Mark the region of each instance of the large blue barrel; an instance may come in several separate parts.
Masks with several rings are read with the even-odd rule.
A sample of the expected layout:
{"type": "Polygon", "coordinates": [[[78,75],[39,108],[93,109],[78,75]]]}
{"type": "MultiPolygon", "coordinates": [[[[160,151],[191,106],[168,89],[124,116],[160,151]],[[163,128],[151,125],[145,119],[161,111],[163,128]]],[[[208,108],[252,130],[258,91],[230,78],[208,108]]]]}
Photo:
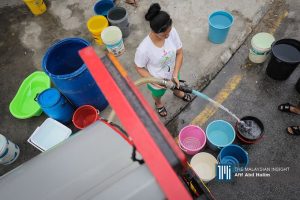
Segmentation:
{"type": "Polygon", "coordinates": [[[73,114],[75,110],[74,109],[68,100],[63,96],[62,96],[58,90],[54,88],[50,88],[45,90],[41,93],[38,95],[37,100],[38,103],[41,107],[44,112],[50,117],[60,122],[65,123],[70,122],[72,118],[73,114]]]}
{"type": "Polygon", "coordinates": [[[52,81],[62,94],[69,99],[69,100],[74,106],[79,107],[86,104],[91,105],[97,108],[101,111],[107,107],[108,103],[101,91],[92,77],[86,66],[80,57],[78,51],[90,45],[89,41],[79,38],[66,38],[52,45],[47,51],[43,58],[42,65],[43,70],[48,74],[52,81]]]}

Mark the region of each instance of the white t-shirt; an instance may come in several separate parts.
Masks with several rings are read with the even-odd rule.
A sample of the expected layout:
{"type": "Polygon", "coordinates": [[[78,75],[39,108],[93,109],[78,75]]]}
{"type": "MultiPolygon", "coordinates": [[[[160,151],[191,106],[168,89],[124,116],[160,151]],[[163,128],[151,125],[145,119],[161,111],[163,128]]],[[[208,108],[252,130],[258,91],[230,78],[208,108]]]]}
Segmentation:
{"type": "Polygon", "coordinates": [[[165,41],[164,45],[160,48],[156,46],[152,41],[149,35],[141,42],[137,49],[134,62],[139,67],[147,69],[151,75],[157,78],[162,78],[171,79],[174,70],[176,58],[176,53],[178,49],[182,48],[182,43],[176,30],[173,26],[168,37],[165,41]]]}

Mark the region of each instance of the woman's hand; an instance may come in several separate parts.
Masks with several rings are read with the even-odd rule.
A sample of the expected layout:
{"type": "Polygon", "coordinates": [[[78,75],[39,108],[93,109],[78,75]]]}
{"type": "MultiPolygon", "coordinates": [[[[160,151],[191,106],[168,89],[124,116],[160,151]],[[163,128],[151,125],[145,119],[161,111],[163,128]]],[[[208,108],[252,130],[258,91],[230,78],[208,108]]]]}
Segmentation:
{"type": "Polygon", "coordinates": [[[177,89],[178,87],[179,89],[180,83],[178,79],[178,77],[174,76],[173,76],[172,80],[176,85],[177,89]]]}
{"type": "Polygon", "coordinates": [[[165,89],[167,88],[160,85],[154,83],[150,83],[153,85],[158,88],[165,89]]]}

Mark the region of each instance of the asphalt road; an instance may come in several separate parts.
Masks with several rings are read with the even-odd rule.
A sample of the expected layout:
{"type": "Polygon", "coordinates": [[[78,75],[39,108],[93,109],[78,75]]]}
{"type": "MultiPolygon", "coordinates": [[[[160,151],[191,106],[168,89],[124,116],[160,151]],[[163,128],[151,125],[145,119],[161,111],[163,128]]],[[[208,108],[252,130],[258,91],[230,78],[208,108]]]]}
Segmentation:
{"type": "MultiPolygon", "coordinates": [[[[209,96],[219,101],[223,102],[223,105],[240,117],[247,116],[254,116],[258,118],[263,122],[265,129],[265,135],[258,143],[250,145],[242,144],[237,138],[234,143],[242,146],[249,154],[250,163],[249,168],[262,167],[271,169],[270,176],[266,177],[235,177],[231,183],[223,183],[213,180],[207,184],[216,199],[256,199],[299,199],[300,193],[300,168],[299,156],[300,148],[299,143],[300,137],[288,135],[285,130],[287,126],[296,125],[300,125],[300,117],[296,115],[284,113],[277,110],[277,106],[282,103],[289,102],[293,104],[299,103],[300,99],[300,95],[295,89],[295,85],[300,76],[300,68],[298,67],[288,79],[284,81],[276,81],[267,76],[265,72],[268,62],[258,65],[252,64],[247,60],[250,38],[241,47],[216,77],[203,92],[209,96]],[[283,171],[278,171],[280,166],[283,171]]],[[[219,109],[217,110],[206,101],[197,97],[185,110],[166,126],[175,137],[183,127],[191,123],[198,124],[201,128],[205,129],[210,122],[217,119],[223,119],[235,125],[235,120],[225,112],[219,109]]],[[[295,14],[300,11],[300,1],[293,0],[288,2],[287,12],[281,13],[282,17],[277,21],[277,27],[273,28],[262,26],[257,28],[256,32],[266,31],[273,32],[276,39],[288,38],[292,38],[300,40],[300,16],[295,14]]],[[[219,154],[206,147],[205,151],[217,156],[219,154]]]]}

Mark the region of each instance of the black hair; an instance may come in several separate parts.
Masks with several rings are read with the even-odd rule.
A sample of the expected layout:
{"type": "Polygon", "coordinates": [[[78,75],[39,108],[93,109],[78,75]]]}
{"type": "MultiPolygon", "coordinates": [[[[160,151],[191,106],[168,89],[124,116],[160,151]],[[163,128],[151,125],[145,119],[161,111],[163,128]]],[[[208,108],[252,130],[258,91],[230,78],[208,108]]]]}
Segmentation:
{"type": "Polygon", "coordinates": [[[166,31],[172,24],[172,20],[170,16],[167,12],[163,11],[161,11],[161,8],[159,4],[157,3],[153,3],[155,4],[152,4],[148,10],[148,11],[145,16],[145,19],[150,22],[150,26],[153,32],[157,33],[161,33],[166,31]]]}

